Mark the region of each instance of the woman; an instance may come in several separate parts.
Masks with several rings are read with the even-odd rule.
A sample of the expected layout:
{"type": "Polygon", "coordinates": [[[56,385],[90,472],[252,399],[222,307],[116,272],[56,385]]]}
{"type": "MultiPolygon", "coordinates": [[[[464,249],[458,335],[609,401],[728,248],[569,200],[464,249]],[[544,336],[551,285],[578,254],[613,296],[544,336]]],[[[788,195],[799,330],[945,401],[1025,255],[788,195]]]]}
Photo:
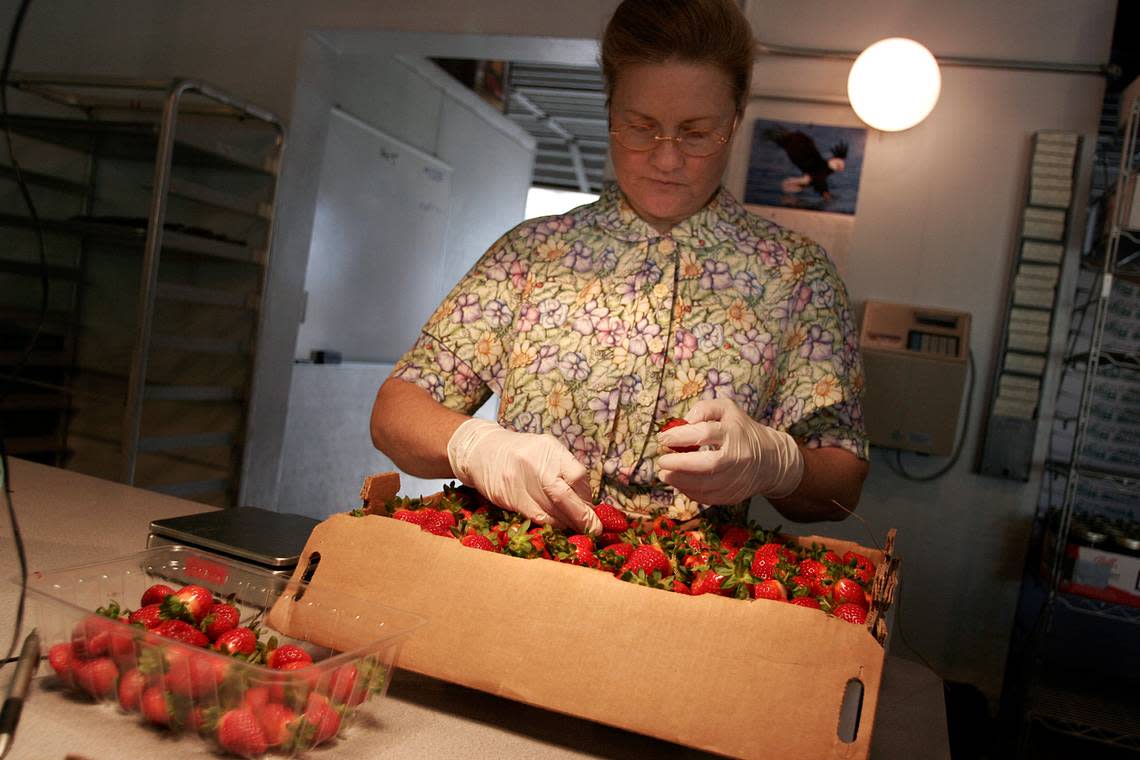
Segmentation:
{"type": "Polygon", "coordinates": [[[421,477],[457,477],[499,504],[536,521],[597,533],[601,528],[589,505],[605,499],[629,513],[693,517],[706,505],[740,505],[756,494],[764,496],[789,520],[841,519],[857,502],[868,467],[860,403],[862,369],[844,287],[826,256],[814,242],[746,212],[720,184],[748,96],[755,44],[748,23],[732,0],[624,0],[607,26],[601,49],[611,128],[611,155],[618,186],[606,188],[599,201],[562,215],[524,222],[495,243],[441,304],[378,393],[371,420],[372,441],[403,470],[421,477]],[[493,392],[500,395],[499,424],[469,417],[493,392]],[[691,423],[658,432],[662,422],[673,416],[691,423]]]}

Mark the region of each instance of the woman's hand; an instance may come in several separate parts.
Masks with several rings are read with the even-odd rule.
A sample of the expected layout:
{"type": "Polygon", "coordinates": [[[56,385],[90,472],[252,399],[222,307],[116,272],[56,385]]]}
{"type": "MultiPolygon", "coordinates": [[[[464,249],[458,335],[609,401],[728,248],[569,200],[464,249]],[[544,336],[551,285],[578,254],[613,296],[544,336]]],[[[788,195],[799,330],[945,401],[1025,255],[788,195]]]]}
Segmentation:
{"type": "Polygon", "coordinates": [[[674,427],[659,433],[657,439],[662,447],[702,446],[701,450],[683,453],[672,452],[661,455],[658,460],[658,477],[698,503],[709,505],[736,504],[756,494],[779,499],[797,490],[803,476],[804,461],[798,445],[790,435],[755,422],[728,398],[698,401],[684,418],[691,424],[674,427]]]}
{"type": "Polygon", "coordinates": [[[473,418],[458,426],[448,442],[447,452],[454,474],[464,483],[475,488],[498,506],[518,512],[537,524],[549,524],[597,535],[601,531],[601,525],[591,506],[591,496],[585,467],[553,436],[509,431],[488,420],[473,418]]]}

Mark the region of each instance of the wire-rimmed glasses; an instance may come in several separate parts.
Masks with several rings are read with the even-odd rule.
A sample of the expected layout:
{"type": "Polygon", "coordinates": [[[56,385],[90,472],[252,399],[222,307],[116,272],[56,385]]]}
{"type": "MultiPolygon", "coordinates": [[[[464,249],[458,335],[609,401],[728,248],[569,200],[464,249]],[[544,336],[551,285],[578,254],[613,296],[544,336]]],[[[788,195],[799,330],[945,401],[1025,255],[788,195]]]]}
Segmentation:
{"type": "Polygon", "coordinates": [[[720,151],[729,142],[737,122],[735,118],[726,136],[715,130],[703,129],[683,129],[675,136],[662,134],[659,127],[643,124],[626,123],[610,132],[616,142],[628,150],[636,152],[650,152],[663,142],[674,141],[679,150],[687,156],[698,158],[711,156],[720,151]]]}

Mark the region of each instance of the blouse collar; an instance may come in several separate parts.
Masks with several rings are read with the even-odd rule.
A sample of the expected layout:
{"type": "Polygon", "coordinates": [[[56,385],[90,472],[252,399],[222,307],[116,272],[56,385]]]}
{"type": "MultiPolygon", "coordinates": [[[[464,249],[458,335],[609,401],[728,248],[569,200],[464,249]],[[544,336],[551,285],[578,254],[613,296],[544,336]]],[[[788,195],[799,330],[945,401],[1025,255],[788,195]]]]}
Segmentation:
{"type": "MultiPolygon", "coordinates": [[[[605,186],[598,202],[593,207],[594,211],[590,221],[605,229],[612,235],[626,242],[640,242],[664,237],[636,213],[616,183],[610,183],[605,186]]],[[[734,222],[747,213],[730,192],[722,186],[702,209],[675,225],[667,235],[680,242],[705,237],[720,224],[734,222]]]]}

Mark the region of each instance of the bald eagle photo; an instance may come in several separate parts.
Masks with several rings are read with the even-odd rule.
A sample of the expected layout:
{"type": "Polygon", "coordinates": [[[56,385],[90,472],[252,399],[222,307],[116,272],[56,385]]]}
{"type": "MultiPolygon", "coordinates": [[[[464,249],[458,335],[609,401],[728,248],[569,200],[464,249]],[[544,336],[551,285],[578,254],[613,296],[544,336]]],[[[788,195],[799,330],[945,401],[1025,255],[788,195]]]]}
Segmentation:
{"type": "Polygon", "coordinates": [[[859,129],[756,120],[745,197],[747,203],[781,206],[854,214],[866,131],[859,129]]]}

